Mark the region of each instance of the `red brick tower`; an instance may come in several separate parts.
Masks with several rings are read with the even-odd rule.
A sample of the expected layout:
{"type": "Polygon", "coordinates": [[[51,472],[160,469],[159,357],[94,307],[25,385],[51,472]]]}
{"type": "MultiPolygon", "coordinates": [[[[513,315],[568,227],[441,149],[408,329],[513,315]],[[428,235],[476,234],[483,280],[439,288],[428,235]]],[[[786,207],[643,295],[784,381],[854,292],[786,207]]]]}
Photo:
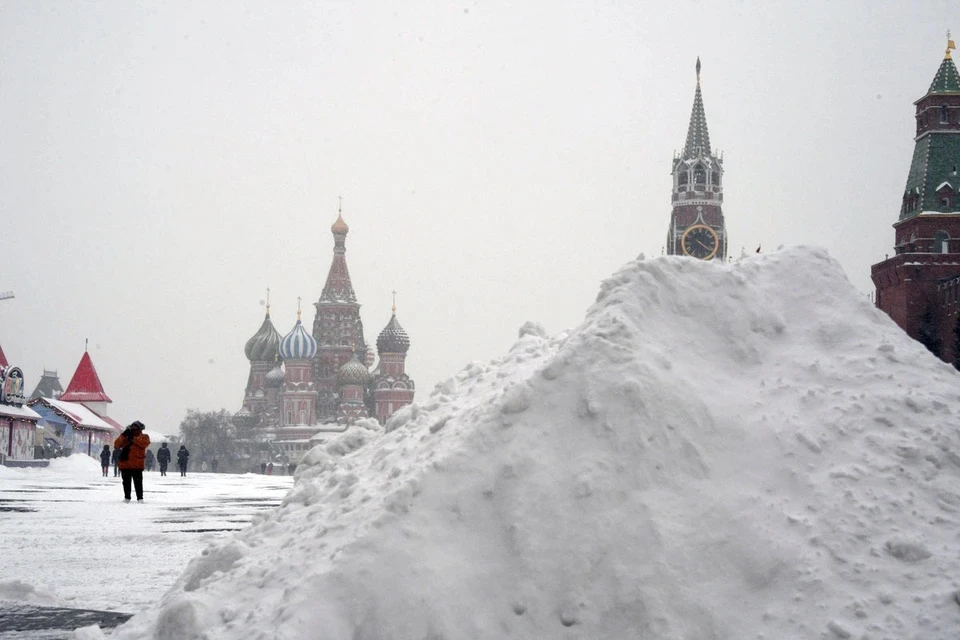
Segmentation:
{"type": "Polygon", "coordinates": [[[946,53],[926,94],[916,102],[916,125],[915,148],[902,199],[899,220],[893,225],[895,232],[894,256],[872,266],[871,273],[876,289],[876,306],[884,311],[912,337],[925,344],[935,355],[948,362],[960,363],[960,327],[957,322],[960,305],[960,191],[957,169],[960,164],[960,75],[951,57],[954,44],[948,37],[946,53]]]}
{"type": "Polygon", "coordinates": [[[405,359],[410,346],[409,337],[396,318],[396,307],[394,302],[391,319],[378,336],[377,345],[380,361],[373,385],[376,417],[381,424],[385,424],[388,418],[398,409],[412,403],[415,391],[414,381],[405,373],[405,359]]]}
{"type": "Polygon", "coordinates": [[[666,244],[666,254],[671,255],[684,255],[706,260],[725,260],[727,255],[727,237],[722,209],[723,193],[722,185],[723,159],[712,153],[700,86],[700,74],[701,64],[698,57],[696,65],[697,82],[693,106],[686,140],[682,155],[674,157],[672,173],[673,179],[672,210],[666,244]]]}
{"type": "Polygon", "coordinates": [[[338,418],[339,387],[338,376],[341,367],[351,359],[355,345],[358,352],[365,355],[367,348],[363,335],[363,326],[360,317],[360,307],[353,289],[345,257],[345,240],[350,228],[344,221],[340,209],[336,222],[330,227],[334,240],[334,254],[325,285],[318,302],[314,304],[316,311],[312,334],[318,346],[314,362],[314,373],[313,378],[318,394],[316,411],[318,422],[335,422],[338,418]]]}

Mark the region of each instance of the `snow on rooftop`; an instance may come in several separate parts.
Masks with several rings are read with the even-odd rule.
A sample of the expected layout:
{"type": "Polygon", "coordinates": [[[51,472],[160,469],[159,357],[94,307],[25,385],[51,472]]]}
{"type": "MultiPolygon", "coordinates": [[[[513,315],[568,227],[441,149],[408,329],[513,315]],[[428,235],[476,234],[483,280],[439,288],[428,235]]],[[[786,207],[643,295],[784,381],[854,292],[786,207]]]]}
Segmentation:
{"type": "Polygon", "coordinates": [[[19,406],[4,404],[0,404],[0,416],[20,418],[36,422],[42,417],[29,407],[25,405],[19,406]]]}
{"type": "Polygon", "coordinates": [[[84,427],[105,430],[113,430],[113,427],[102,419],[95,413],[82,404],[49,398],[41,398],[42,401],[72,417],[75,422],[84,427]]]}
{"type": "Polygon", "coordinates": [[[722,265],[675,257],[633,261],[606,280],[581,326],[550,338],[526,331],[507,355],[486,364],[474,363],[438,386],[429,400],[400,410],[382,431],[355,427],[306,453],[295,486],[278,511],[197,557],[163,599],[118,629],[115,638],[507,638],[891,638],[956,639],[960,623],[957,577],[960,573],[960,440],[955,412],[960,403],[960,374],[932,356],[854,290],[839,265],[820,249],[797,247],[722,265]]]}

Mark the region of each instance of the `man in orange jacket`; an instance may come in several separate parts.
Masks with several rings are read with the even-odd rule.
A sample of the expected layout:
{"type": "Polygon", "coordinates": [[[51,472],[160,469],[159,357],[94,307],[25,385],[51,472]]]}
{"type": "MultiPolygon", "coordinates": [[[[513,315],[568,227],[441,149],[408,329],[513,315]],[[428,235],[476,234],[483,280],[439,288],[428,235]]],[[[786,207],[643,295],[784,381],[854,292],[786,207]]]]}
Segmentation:
{"type": "Polygon", "coordinates": [[[144,425],[139,421],[134,421],[115,441],[114,446],[121,450],[118,462],[121,473],[125,501],[131,501],[131,480],[135,488],[138,502],[143,501],[143,473],[145,461],[145,452],[150,443],[149,435],[143,433],[144,425]]]}

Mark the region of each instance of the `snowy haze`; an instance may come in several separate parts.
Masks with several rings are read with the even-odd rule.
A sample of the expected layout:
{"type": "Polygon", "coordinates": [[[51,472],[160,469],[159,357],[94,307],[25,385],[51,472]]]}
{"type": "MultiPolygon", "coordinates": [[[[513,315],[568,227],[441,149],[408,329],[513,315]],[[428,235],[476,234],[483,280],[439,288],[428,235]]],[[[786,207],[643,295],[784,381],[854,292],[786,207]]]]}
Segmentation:
{"type": "Polygon", "coordinates": [[[486,360],[510,345],[521,322],[535,318],[554,331],[577,324],[601,279],[637,254],[660,255],[669,218],[671,153],[683,145],[693,97],[695,58],[703,60],[703,92],[712,145],[725,152],[725,208],[732,254],[794,243],[820,243],[836,258],[861,293],[870,292],[869,266],[889,251],[912,146],[914,101],[924,93],[942,57],[946,27],[960,28],[955,2],[578,3],[569,7],[550,2],[286,3],[76,3],[12,1],[0,4],[0,133],[1,290],[14,289],[17,298],[0,302],[0,344],[11,362],[23,367],[31,391],[43,368],[56,368],[65,387],[89,338],[92,355],[118,420],[142,419],[153,430],[174,432],[187,407],[239,409],[248,369],[242,346],[262,322],[264,290],[271,287],[275,325],[285,334],[294,324],[297,296],[303,296],[309,325],[330,263],[337,196],[343,195],[349,265],[371,343],[390,316],[391,290],[398,290],[398,317],[413,340],[407,367],[424,399],[435,383],[470,360],[486,360]]]}

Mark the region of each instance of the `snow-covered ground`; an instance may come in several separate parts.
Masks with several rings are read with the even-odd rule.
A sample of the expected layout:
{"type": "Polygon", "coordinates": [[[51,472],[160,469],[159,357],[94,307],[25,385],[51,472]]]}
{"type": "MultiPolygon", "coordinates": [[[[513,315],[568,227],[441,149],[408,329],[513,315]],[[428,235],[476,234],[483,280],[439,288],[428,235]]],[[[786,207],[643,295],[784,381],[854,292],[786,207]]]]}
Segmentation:
{"type": "Polygon", "coordinates": [[[291,477],[190,473],[183,479],[176,470],[161,478],[158,472],[145,473],[145,502],[124,503],[119,477],[102,478],[99,462],[82,455],[52,460],[46,469],[16,469],[0,467],[0,563],[0,606],[4,601],[128,612],[133,612],[158,601],[184,569],[190,558],[200,554],[205,547],[247,525],[259,512],[276,505],[292,486],[291,477]]]}
{"type": "Polygon", "coordinates": [[[549,337],[537,323],[526,323],[510,353],[489,363],[473,363],[390,420],[385,433],[368,421],[307,454],[284,504],[253,525],[195,556],[165,595],[115,631],[116,638],[398,640],[504,638],[654,639],[665,640],[791,639],[954,640],[960,636],[960,375],[911,340],[851,286],[837,263],[820,250],[800,247],[720,265],[673,257],[632,261],[604,283],[580,327],[549,337]]]}

